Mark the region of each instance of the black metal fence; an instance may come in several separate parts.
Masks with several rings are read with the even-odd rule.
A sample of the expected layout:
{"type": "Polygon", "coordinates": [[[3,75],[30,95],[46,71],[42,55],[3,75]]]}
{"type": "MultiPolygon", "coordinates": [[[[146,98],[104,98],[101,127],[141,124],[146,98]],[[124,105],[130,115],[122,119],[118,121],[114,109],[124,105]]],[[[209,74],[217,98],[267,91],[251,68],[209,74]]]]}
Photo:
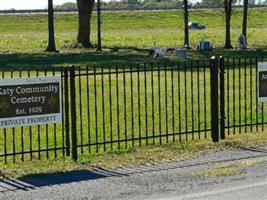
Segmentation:
{"type": "Polygon", "coordinates": [[[248,58],[243,58],[223,59],[222,62],[221,69],[224,73],[224,92],[221,92],[221,95],[224,96],[225,123],[226,133],[229,134],[241,133],[243,132],[264,130],[264,127],[267,122],[266,119],[267,115],[266,108],[266,103],[259,103],[257,98],[258,94],[257,85],[258,85],[257,74],[258,72],[257,63],[267,61],[262,57],[252,57],[248,58]]]}
{"type": "Polygon", "coordinates": [[[202,62],[179,63],[171,65],[157,64],[131,66],[127,69],[126,66],[111,68],[88,68],[84,69],[78,68],[78,71],[72,69],[72,86],[76,81],[75,88],[76,93],[72,93],[76,102],[76,119],[72,119],[77,122],[77,147],[81,154],[88,152],[110,151],[117,149],[153,144],[159,144],[177,141],[205,138],[210,130],[210,99],[208,94],[210,93],[209,62],[204,61],[202,62]]]}
{"type": "Polygon", "coordinates": [[[257,96],[257,62],[265,60],[262,58],[214,58],[209,61],[189,61],[166,64],[153,64],[107,67],[82,67],[34,69],[16,68],[2,68],[2,78],[41,76],[51,76],[60,75],[62,78],[63,124],[56,124],[4,129],[0,130],[0,157],[4,162],[21,160],[21,161],[46,158],[54,158],[72,155],[73,159],[78,159],[79,155],[87,155],[105,151],[117,151],[132,148],[136,146],[162,144],[171,142],[188,141],[198,139],[212,139],[216,141],[230,134],[263,130],[266,123],[265,103],[258,103],[257,96]]]}

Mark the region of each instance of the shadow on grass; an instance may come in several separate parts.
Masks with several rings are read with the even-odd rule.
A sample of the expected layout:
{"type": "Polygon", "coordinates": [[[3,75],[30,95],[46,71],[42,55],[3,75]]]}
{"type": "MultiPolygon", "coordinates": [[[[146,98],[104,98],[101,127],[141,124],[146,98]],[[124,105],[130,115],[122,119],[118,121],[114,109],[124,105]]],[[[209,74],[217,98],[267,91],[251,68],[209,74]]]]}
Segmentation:
{"type": "Polygon", "coordinates": [[[163,61],[167,62],[170,60],[167,58],[160,58],[155,59],[148,56],[148,52],[144,50],[139,50],[120,48],[112,48],[107,51],[102,52],[88,51],[74,52],[52,53],[20,53],[4,54],[0,54],[0,66],[15,66],[13,67],[22,66],[39,66],[43,67],[54,66],[73,66],[71,65],[79,66],[83,66],[90,65],[88,66],[106,67],[118,65],[120,67],[123,65],[129,66],[131,64],[141,64],[149,62],[159,61],[163,61]]]}
{"type": "Polygon", "coordinates": [[[135,54],[133,55],[124,55],[116,53],[61,53],[57,54],[41,53],[34,54],[22,53],[16,54],[4,54],[0,55],[0,65],[9,66],[35,66],[33,65],[40,66],[69,66],[73,65],[77,66],[94,65],[100,66],[110,64],[108,65],[122,64],[133,63],[137,63],[144,59],[144,56],[135,54]]]}
{"type": "Polygon", "coordinates": [[[216,49],[215,51],[207,52],[200,52],[192,51],[189,53],[192,58],[195,59],[209,59],[213,56],[223,56],[227,58],[248,58],[249,60],[249,57],[267,57],[267,50],[263,48],[259,49],[243,50],[229,49],[231,50],[225,49],[216,49]]]}
{"type": "MultiPolygon", "coordinates": [[[[15,67],[22,66],[29,67],[38,66],[42,67],[59,66],[81,66],[83,67],[87,65],[92,66],[102,67],[106,68],[110,66],[114,68],[117,64],[120,69],[124,64],[127,68],[131,65],[139,64],[160,62],[163,63],[170,63],[175,62],[179,60],[182,61],[178,57],[174,57],[154,58],[148,56],[148,51],[144,49],[120,47],[114,47],[107,49],[103,52],[97,52],[94,50],[80,50],[75,49],[71,52],[55,53],[20,53],[4,54],[0,54],[0,66],[15,67]]],[[[259,49],[242,51],[234,50],[218,49],[212,52],[205,52],[203,53],[192,50],[188,51],[188,60],[209,60],[213,56],[222,56],[231,58],[236,57],[248,58],[251,57],[267,57],[267,51],[263,49],[259,49]]]]}

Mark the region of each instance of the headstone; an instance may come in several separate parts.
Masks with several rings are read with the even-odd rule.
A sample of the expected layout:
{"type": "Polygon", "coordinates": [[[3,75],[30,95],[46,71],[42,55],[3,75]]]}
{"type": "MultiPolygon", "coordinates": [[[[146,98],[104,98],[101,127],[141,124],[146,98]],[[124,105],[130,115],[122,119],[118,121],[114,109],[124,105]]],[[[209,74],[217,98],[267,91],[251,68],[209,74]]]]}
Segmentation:
{"type": "Polygon", "coordinates": [[[187,57],[187,49],[185,48],[181,49],[173,48],[166,48],[168,49],[157,47],[159,46],[154,46],[150,48],[149,52],[149,56],[152,56],[154,58],[160,57],[177,56],[183,59],[186,59],[187,57]]]}
{"type": "Polygon", "coordinates": [[[197,45],[197,50],[200,51],[212,51],[213,49],[213,47],[209,41],[206,41],[202,38],[198,46],[197,45]]]}
{"type": "Polygon", "coordinates": [[[165,54],[163,50],[159,47],[158,46],[154,46],[152,47],[151,48],[152,53],[153,51],[152,55],[155,59],[157,57],[161,57],[165,56],[165,54]]]}
{"type": "Polygon", "coordinates": [[[238,48],[241,49],[247,49],[246,41],[246,37],[242,34],[241,33],[238,37],[238,48]]]}
{"type": "Polygon", "coordinates": [[[187,59],[187,49],[176,49],[176,55],[181,58],[183,59],[187,59]]]}

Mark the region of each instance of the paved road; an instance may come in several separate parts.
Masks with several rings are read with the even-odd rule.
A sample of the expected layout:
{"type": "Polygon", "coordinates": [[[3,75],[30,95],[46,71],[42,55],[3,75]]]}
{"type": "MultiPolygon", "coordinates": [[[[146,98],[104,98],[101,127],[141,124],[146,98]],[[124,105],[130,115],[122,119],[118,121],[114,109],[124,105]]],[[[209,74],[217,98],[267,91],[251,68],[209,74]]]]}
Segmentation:
{"type": "Polygon", "coordinates": [[[171,162],[158,165],[147,165],[134,168],[120,168],[115,170],[103,169],[75,171],[63,174],[52,174],[48,176],[40,178],[30,178],[19,180],[8,180],[4,179],[0,180],[0,199],[7,200],[20,199],[24,200],[37,199],[68,199],[112,200],[125,199],[129,200],[180,199],[201,199],[205,200],[214,199],[240,199],[244,200],[249,199],[267,199],[265,194],[267,190],[267,148],[262,148],[253,149],[242,149],[229,151],[219,152],[212,154],[204,154],[196,158],[177,162],[171,162]],[[255,164],[242,167],[244,173],[226,177],[204,177],[193,175],[201,170],[210,169],[216,163],[233,164],[240,163],[240,160],[255,164]]]}
{"type": "Polygon", "coordinates": [[[147,198],[143,199],[152,200],[205,200],[257,200],[263,200],[267,199],[267,178],[264,178],[264,180],[259,180],[252,182],[248,182],[245,180],[241,181],[243,182],[238,182],[238,186],[236,181],[234,181],[230,184],[226,184],[218,185],[212,188],[205,188],[205,190],[199,191],[193,191],[193,193],[183,194],[184,195],[176,194],[160,194],[161,197],[158,197],[154,196],[147,198]]]}
{"type": "Polygon", "coordinates": [[[177,198],[178,197],[169,198],[167,198],[171,200],[174,199],[180,200],[179,199],[187,200],[185,199],[196,200],[227,200],[263,200],[267,199],[267,178],[266,180],[259,182],[247,183],[245,182],[238,186],[233,185],[225,186],[221,189],[217,188],[209,191],[205,191],[187,195],[184,195],[177,198]]]}

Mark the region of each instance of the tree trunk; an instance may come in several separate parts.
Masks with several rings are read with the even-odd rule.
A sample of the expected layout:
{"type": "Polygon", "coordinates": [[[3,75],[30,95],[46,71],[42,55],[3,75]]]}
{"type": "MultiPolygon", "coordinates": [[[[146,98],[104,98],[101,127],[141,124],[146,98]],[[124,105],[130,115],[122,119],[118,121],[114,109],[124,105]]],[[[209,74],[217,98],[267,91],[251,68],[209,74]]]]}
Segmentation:
{"type": "Polygon", "coordinates": [[[244,0],[243,11],[243,20],[242,29],[242,33],[245,37],[246,41],[246,46],[247,44],[247,24],[248,8],[248,0],[244,0]]]}
{"type": "Polygon", "coordinates": [[[231,44],[231,23],[232,7],[232,0],[224,0],[225,12],[225,18],[226,30],[225,43],[225,47],[226,49],[230,49],[233,48],[231,44]]]}
{"type": "Polygon", "coordinates": [[[188,17],[188,1],[186,0],[184,0],[184,6],[183,4],[184,8],[184,46],[188,48],[189,48],[189,35],[188,20],[189,22],[188,17]]]}
{"type": "Polygon", "coordinates": [[[53,4],[53,0],[48,0],[48,29],[49,33],[48,46],[46,50],[47,51],[51,52],[56,51],[55,39],[54,32],[54,21],[53,4]]]}
{"type": "Polygon", "coordinates": [[[102,51],[102,45],[101,30],[102,21],[101,18],[101,4],[100,0],[97,0],[97,21],[98,37],[98,42],[97,49],[98,51],[102,51]]]}
{"type": "Polygon", "coordinates": [[[86,48],[90,48],[91,47],[90,34],[91,30],[90,23],[92,12],[94,5],[95,0],[77,0],[78,11],[79,19],[78,38],[77,37],[78,43],[82,44],[82,46],[86,48]]]}

